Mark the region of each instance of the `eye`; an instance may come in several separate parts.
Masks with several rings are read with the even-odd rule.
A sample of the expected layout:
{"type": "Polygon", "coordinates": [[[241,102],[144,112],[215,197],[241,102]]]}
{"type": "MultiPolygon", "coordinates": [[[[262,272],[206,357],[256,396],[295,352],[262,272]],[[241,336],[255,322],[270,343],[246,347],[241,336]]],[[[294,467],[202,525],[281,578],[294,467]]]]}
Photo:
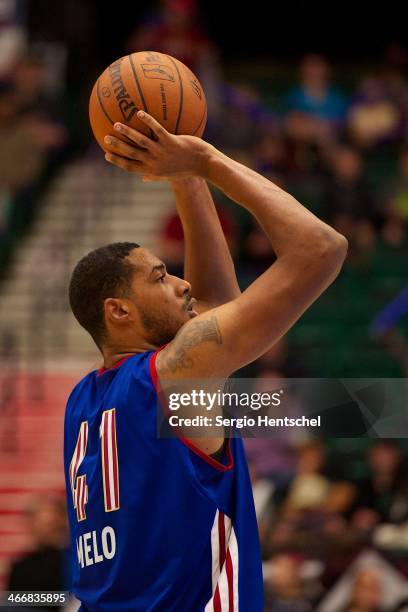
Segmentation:
{"type": "Polygon", "coordinates": [[[164,274],[158,278],[158,282],[163,283],[165,278],[166,274],[164,274]]]}

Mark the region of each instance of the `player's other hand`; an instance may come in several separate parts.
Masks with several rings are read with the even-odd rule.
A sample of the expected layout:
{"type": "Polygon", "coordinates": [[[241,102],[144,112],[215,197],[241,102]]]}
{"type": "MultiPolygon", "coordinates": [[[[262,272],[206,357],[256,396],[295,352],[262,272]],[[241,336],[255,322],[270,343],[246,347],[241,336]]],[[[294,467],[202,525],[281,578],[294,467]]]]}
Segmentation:
{"type": "Polygon", "coordinates": [[[121,123],[114,123],[115,136],[107,135],[104,142],[106,149],[105,160],[129,172],[135,172],[143,176],[144,180],[168,180],[190,176],[205,176],[207,160],[209,156],[210,145],[197,137],[184,135],[172,135],[159,123],[151,116],[140,110],[137,116],[153,133],[154,139],[149,137],[130,127],[121,123]]]}

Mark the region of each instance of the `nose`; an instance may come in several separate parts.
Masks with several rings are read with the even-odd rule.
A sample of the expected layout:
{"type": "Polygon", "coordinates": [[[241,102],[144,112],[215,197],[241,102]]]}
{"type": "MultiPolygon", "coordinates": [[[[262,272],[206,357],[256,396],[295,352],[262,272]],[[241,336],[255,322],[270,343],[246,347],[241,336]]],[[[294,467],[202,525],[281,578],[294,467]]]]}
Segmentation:
{"type": "Polygon", "coordinates": [[[187,281],[183,279],[177,279],[176,290],[177,294],[181,297],[191,292],[191,284],[187,281]]]}

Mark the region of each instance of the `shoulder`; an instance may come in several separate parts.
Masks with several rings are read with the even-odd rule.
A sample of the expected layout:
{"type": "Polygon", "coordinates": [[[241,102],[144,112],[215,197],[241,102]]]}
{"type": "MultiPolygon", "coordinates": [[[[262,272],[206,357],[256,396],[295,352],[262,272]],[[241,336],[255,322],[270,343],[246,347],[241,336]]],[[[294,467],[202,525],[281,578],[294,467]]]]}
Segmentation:
{"type": "Polygon", "coordinates": [[[149,351],[134,355],[126,359],[126,360],[120,369],[120,375],[128,378],[133,381],[144,381],[151,382],[153,377],[157,353],[161,350],[160,349],[156,351],[149,351]]]}
{"type": "MultiPolygon", "coordinates": [[[[161,350],[157,354],[156,364],[159,375],[169,378],[181,376],[185,376],[194,371],[197,360],[205,362],[202,355],[197,354],[197,348],[202,354],[202,345],[221,344],[222,342],[221,334],[217,318],[212,314],[207,313],[204,317],[200,316],[185,324],[179,331],[173,340],[161,350]]],[[[198,372],[200,368],[196,368],[198,372]]]]}
{"type": "Polygon", "coordinates": [[[67,404],[67,409],[71,405],[73,401],[77,400],[80,395],[88,388],[92,380],[96,376],[97,372],[96,371],[92,371],[82,378],[74,387],[68,397],[67,404]]]}

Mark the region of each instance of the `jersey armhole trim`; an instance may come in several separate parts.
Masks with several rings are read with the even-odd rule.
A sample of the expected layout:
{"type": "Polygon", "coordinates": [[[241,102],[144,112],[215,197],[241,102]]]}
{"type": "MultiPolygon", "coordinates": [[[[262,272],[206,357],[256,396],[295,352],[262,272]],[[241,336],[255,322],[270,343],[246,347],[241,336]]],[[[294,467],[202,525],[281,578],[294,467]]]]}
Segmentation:
{"type": "MultiPolygon", "coordinates": [[[[225,472],[231,470],[234,466],[234,461],[231,450],[231,441],[229,437],[227,440],[226,448],[227,460],[227,464],[224,464],[208,455],[193,443],[192,440],[182,436],[177,436],[180,442],[186,446],[194,453],[218,471],[225,472]]],[[[158,376],[156,366],[156,359],[159,352],[165,347],[163,346],[151,355],[149,364],[150,374],[154,387],[159,398],[158,387],[158,376]]],[[[166,407],[161,406],[166,410],[166,407]]]]}

